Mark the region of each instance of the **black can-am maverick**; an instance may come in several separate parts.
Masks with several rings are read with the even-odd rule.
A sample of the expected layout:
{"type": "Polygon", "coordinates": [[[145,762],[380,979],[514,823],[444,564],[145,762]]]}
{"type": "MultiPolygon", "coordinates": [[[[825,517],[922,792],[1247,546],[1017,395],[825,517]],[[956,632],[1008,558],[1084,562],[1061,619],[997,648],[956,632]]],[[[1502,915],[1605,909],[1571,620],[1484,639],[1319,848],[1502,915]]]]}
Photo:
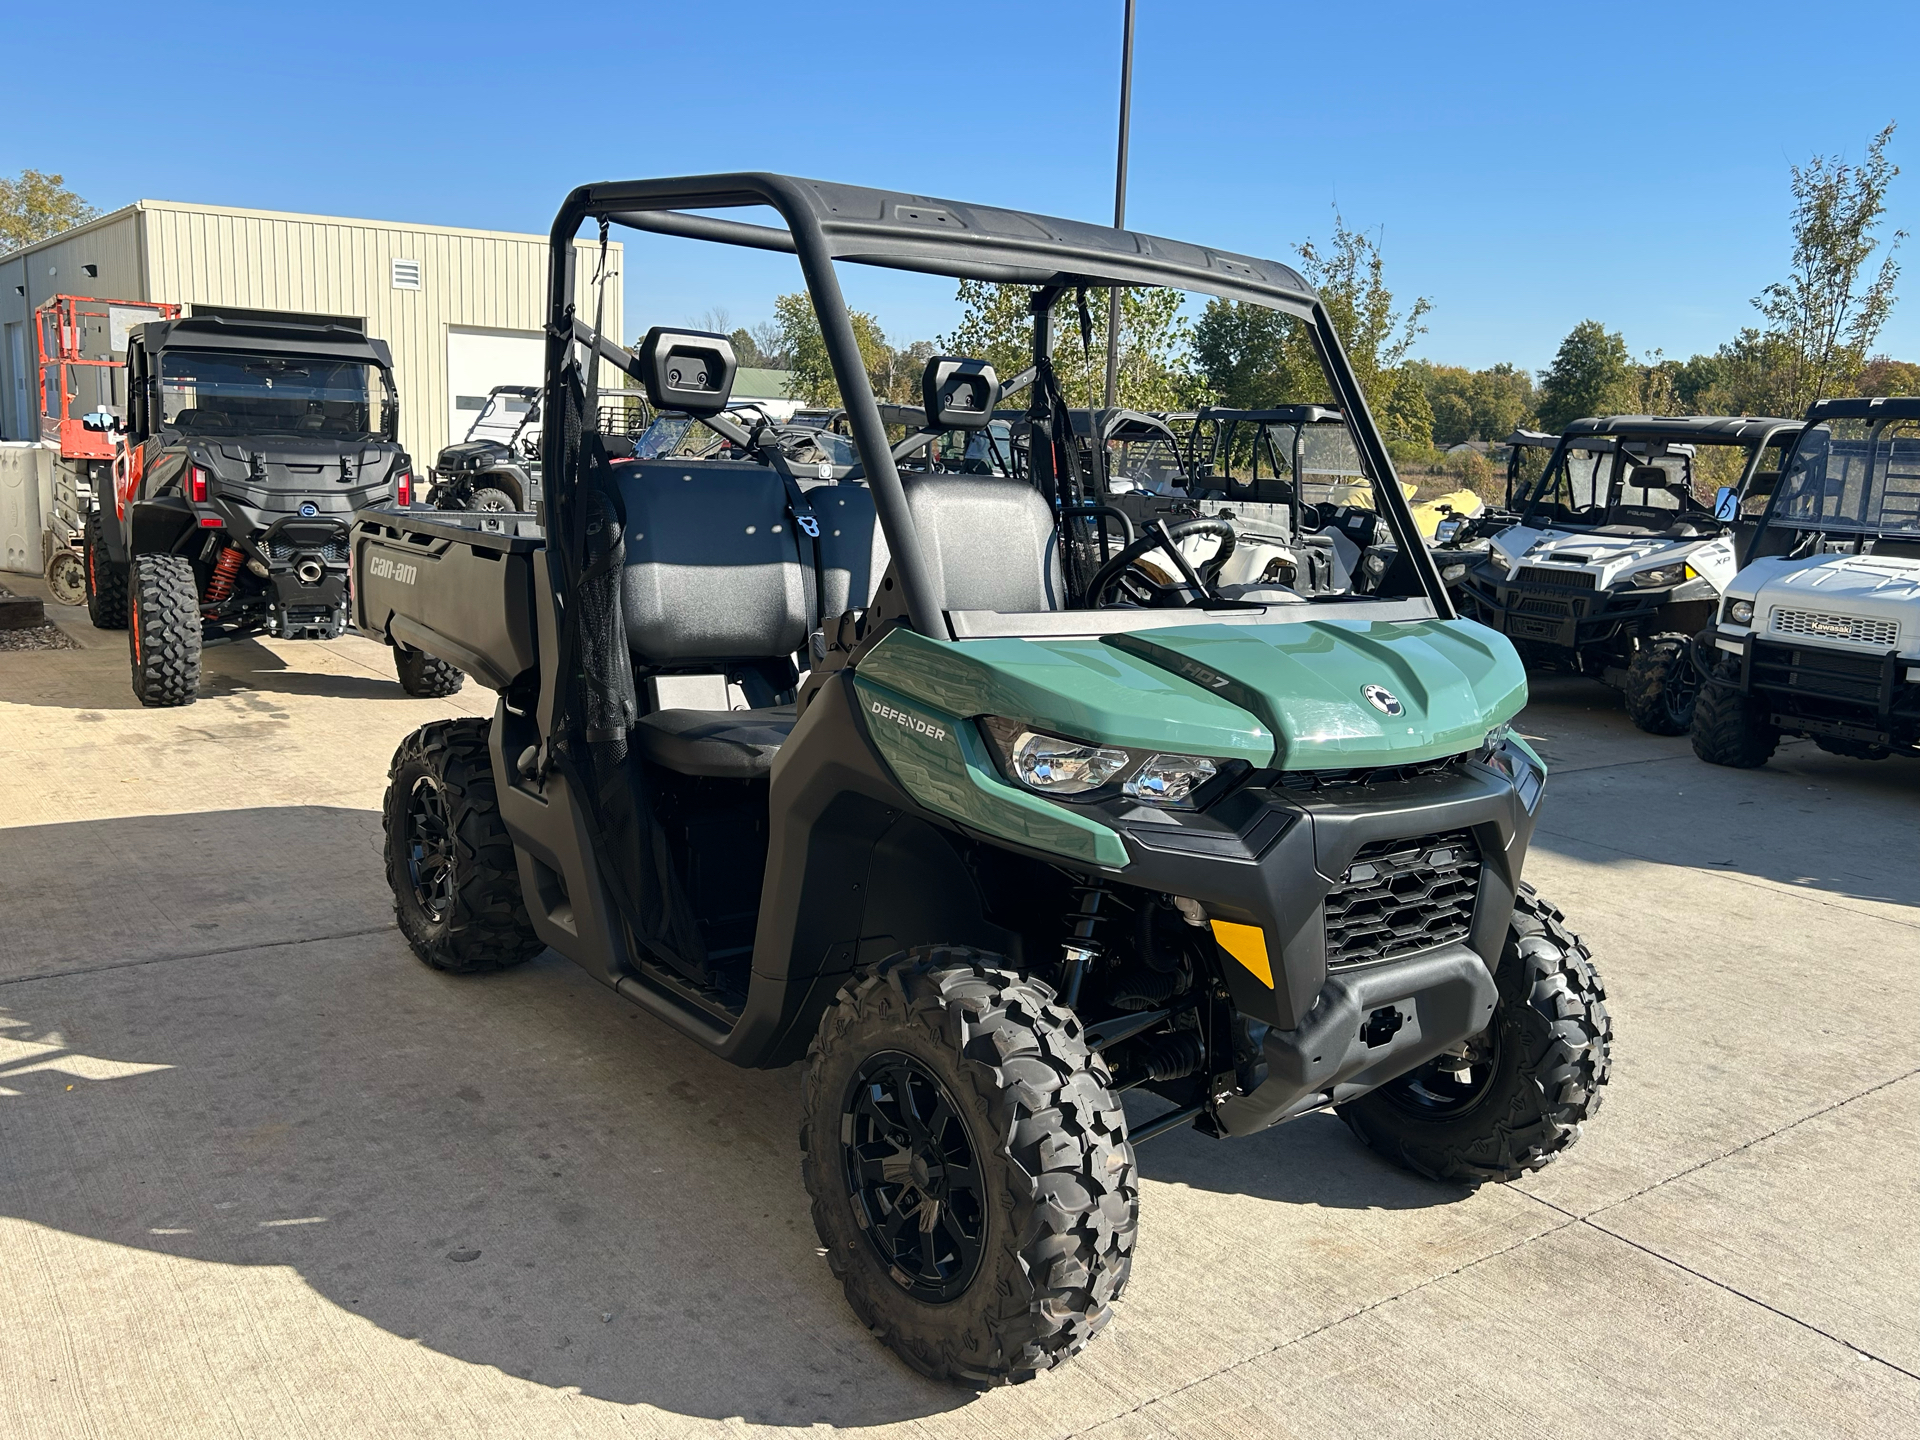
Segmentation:
{"type": "MultiPolygon", "coordinates": [[[[349,528],[354,510],[380,502],[410,503],[410,461],[397,440],[398,415],[388,345],[345,326],[205,316],[144,324],[128,338],[126,415],[95,414],[88,426],[118,430],[112,494],[100,496],[85,525],[85,576],[90,619],[100,629],[128,629],[133,690],[144,706],[176,706],[194,703],[204,645],[263,633],[283,639],[333,639],[344,633],[347,621],[349,528]]],[[[461,674],[425,653],[403,648],[395,650],[398,678],[410,695],[446,695],[460,687],[461,674]]]]}
{"type": "MultiPolygon", "coordinates": [[[[1523,670],[1505,639],[1451,614],[1323,305],[1285,265],[1075,222],[769,174],[597,184],[572,193],[552,228],[544,526],[452,512],[363,511],[354,535],[356,625],[456,662],[501,692],[494,718],[425,726],[396,752],[385,807],[387,869],[401,929],[427,964],[463,973],[507,966],[549,946],[729,1062],[771,1068],[806,1058],[801,1151],[821,1244],[859,1318],[923,1373],[984,1383],[1023,1379],[1079,1350],[1106,1322],[1129,1274],[1139,1203],[1133,1145],[1179,1125],[1235,1137],[1332,1105],[1369,1146],[1426,1174],[1471,1182],[1516,1177],[1572,1143],[1608,1075],[1609,1022],[1588,952],[1520,878],[1545,770],[1508,724],[1525,699],[1523,670]],[[1224,599],[1192,576],[1101,607],[1085,563],[1089,502],[1052,364],[1052,307],[1068,288],[1175,286],[1272,307],[1311,336],[1398,561],[1373,591],[1224,599]],[[797,254],[849,418],[858,465],[800,464],[723,414],[735,363],[725,337],[656,330],[625,363],[658,405],[730,430],[730,459],[610,458],[592,428],[596,302],[576,304],[571,246],[587,221],[797,254]],[[840,290],[837,263],[860,263],[1033,287],[1032,476],[900,470],[894,454],[925,450],[919,432],[890,446],[840,290]],[[662,704],[674,689],[753,679],[754,709],[662,704]],[[784,228],[689,212],[767,205],[784,228]],[[1127,1117],[1127,1090],[1158,1097],[1160,1112],[1127,1117]]],[[[990,365],[936,356],[925,370],[925,434],[990,425],[999,384],[990,365]]]]}
{"type": "Polygon", "coordinates": [[[1643,730],[1658,735],[1687,734],[1698,690],[1690,640],[1715,614],[1721,593],[1738,568],[1737,547],[1754,528],[1742,507],[1755,509],[1769,492],[1803,422],[1778,418],[1614,416],[1578,420],[1566,428],[1515,522],[1491,537],[1484,556],[1456,582],[1468,612],[1512,639],[1530,666],[1586,673],[1624,692],[1627,714],[1643,730]]]}

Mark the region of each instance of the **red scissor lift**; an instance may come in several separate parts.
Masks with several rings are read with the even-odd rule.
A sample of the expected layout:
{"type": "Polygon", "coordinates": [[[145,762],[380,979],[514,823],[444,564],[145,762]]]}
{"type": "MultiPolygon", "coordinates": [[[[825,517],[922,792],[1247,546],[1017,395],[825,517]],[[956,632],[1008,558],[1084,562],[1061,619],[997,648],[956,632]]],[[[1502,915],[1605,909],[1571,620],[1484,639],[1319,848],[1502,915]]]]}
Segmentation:
{"type": "Polygon", "coordinates": [[[47,580],[57,599],[78,604],[85,596],[81,543],[87,514],[110,487],[116,443],[114,431],[86,418],[103,413],[123,422],[127,403],[124,356],[129,329],[147,322],[179,318],[180,307],[174,304],[56,295],[37,308],[36,331],[41,443],[54,452],[53,511],[46,518],[42,544],[47,580]]]}

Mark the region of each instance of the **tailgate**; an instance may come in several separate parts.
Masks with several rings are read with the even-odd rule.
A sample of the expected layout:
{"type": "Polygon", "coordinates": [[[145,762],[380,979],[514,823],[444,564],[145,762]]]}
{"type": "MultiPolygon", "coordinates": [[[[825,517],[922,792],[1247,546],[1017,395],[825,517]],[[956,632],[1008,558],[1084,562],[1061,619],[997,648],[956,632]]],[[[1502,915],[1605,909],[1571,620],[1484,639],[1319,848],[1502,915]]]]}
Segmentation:
{"type": "Polygon", "coordinates": [[[531,518],[491,512],[463,512],[379,508],[356,511],[351,536],[351,622],[355,630],[372,638],[407,645],[450,663],[485,685],[500,691],[536,663],[532,567],[545,545],[539,535],[517,533],[532,528],[531,518]]]}

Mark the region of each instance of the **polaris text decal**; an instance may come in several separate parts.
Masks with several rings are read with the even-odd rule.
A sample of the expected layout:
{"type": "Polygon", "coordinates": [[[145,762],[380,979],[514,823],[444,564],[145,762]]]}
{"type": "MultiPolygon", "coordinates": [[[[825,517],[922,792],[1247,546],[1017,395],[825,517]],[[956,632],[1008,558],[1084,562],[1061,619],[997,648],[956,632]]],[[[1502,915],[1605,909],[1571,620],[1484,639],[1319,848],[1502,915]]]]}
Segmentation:
{"type": "Polygon", "coordinates": [[[917,732],[937,741],[946,739],[947,733],[945,729],[920,717],[884,704],[873,699],[870,703],[870,711],[879,718],[892,721],[900,726],[917,732]]]}
{"type": "Polygon", "coordinates": [[[414,564],[395,560],[387,556],[375,555],[368,558],[368,573],[375,578],[388,579],[397,583],[411,586],[416,583],[419,568],[414,564]]]}

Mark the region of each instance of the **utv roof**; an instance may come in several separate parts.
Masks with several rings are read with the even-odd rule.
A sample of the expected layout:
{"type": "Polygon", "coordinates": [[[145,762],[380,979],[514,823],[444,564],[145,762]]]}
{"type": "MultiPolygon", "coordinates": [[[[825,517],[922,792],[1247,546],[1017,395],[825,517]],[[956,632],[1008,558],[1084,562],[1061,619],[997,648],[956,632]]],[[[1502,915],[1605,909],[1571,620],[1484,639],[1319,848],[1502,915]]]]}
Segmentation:
{"type": "Polygon", "coordinates": [[[235,351],[358,360],[391,369],[393,357],[386,341],[367,337],[358,330],[335,324],[201,316],[168,321],[150,322],[140,327],[142,344],[149,353],[168,348],[235,351]]]}
{"type": "Polygon", "coordinates": [[[1749,444],[1786,429],[1796,435],[1805,423],[1800,420],[1772,417],[1754,417],[1617,415],[1579,419],[1569,424],[1563,434],[1568,437],[1599,435],[1624,439],[1659,439],[1671,442],[1721,444],[1749,444]]]}
{"type": "Polygon", "coordinates": [[[592,216],[642,230],[791,253],[803,245],[822,247],[825,258],[969,279],[1034,285],[1165,286],[1303,311],[1316,297],[1299,273],[1282,263],[1075,220],[768,173],[738,174],[600,183],[577,187],[555,218],[554,240],[571,240],[583,220],[592,216]],[[787,229],[686,212],[765,205],[788,220],[787,229]]]}
{"type": "Polygon", "coordinates": [[[1263,409],[1237,409],[1222,407],[1203,407],[1196,415],[1197,421],[1206,419],[1231,422],[1294,424],[1339,423],[1345,419],[1337,408],[1320,405],[1290,405],[1263,409]]]}
{"type": "Polygon", "coordinates": [[[1920,397],[1865,397],[1816,401],[1808,410],[1805,423],[1814,425],[1834,418],[1871,418],[1877,420],[1920,419],[1920,397]]]}

